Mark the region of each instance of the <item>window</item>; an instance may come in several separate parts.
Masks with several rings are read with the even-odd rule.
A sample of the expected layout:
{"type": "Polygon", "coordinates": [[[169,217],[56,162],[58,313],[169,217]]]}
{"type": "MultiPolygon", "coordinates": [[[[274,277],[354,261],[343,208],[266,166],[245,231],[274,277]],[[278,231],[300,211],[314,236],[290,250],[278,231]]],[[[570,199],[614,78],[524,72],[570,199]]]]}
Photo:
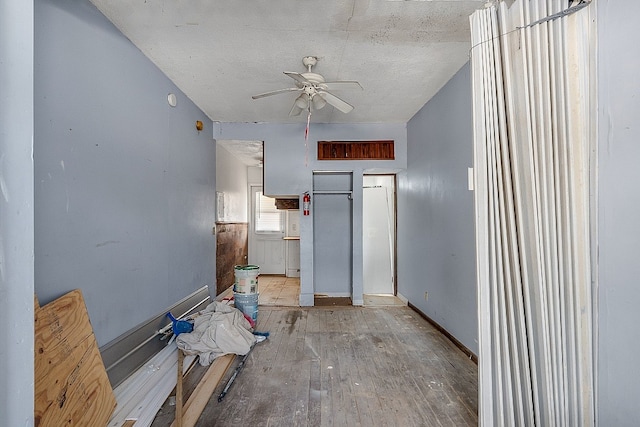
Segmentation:
{"type": "Polygon", "coordinates": [[[254,203],[255,209],[255,233],[278,233],[283,232],[283,218],[282,211],[276,209],[275,199],[267,197],[265,197],[261,191],[256,191],[254,203]]]}
{"type": "Polygon", "coordinates": [[[318,141],[318,160],[395,160],[394,147],[394,140],[380,140],[378,141],[318,141]]]}

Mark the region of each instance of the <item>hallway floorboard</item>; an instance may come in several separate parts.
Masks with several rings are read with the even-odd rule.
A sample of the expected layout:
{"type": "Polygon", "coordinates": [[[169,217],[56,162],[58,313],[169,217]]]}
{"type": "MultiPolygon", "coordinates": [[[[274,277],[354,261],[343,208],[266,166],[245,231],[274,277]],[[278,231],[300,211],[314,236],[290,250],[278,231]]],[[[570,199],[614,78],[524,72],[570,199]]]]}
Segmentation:
{"type": "MultiPolygon", "coordinates": [[[[257,330],[270,332],[269,339],[257,345],[250,354],[244,367],[223,401],[219,403],[217,397],[238,362],[238,357],[212,397],[199,420],[198,426],[450,426],[477,425],[477,366],[446,338],[408,307],[318,307],[312,308],[259,306],[257,330]]],[[[173,407],[165,406],[152,425],[159,427],[171,425],[173,407]]]]}

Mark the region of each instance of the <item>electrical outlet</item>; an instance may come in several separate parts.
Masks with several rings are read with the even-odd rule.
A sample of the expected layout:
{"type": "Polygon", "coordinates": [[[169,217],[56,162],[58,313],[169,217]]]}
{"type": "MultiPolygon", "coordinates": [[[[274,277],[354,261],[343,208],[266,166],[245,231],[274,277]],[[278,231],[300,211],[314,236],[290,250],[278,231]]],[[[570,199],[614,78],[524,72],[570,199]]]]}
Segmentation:
{"type": "Polygon", "coordinates": [[[428,299],[428,292],[425,291],[424,296],[425,301],[429,300],[428,299]]]}

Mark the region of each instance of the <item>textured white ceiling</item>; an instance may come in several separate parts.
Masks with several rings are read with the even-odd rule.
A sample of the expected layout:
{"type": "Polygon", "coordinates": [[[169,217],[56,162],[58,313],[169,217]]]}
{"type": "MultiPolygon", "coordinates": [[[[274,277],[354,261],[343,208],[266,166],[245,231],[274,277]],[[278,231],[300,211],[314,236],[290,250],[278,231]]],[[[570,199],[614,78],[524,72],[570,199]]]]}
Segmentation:
{"type": "Polygon", "coordinates": [[[312,114],[312,122],[336,123],[407,122],[449,79],[468,59],[470,44],[468,16],[485,1],[287,0],[143,0],[92,0],[95,5],[192,100],[214,121],[287,123],[305,121],[306,115],[290,118],[288,114],[297,93],[289,93],[253,100],[252,95],[293,86],[293,81],[283,71],[306,72],[301,61],[304,56],[316,56],[319,60],[313,71],[321,74],[328,80],[358,80],[364,91],[333,91],[356,108],[346,115],[329,106],[312,114]]]}
{"type": "Polygon", "coordinates": [[[218,140],[215,142],[223,147],[244,164],[248,166],[254,166],[261,167],[263,163],[263,141],[231,140],[218,140]]]}

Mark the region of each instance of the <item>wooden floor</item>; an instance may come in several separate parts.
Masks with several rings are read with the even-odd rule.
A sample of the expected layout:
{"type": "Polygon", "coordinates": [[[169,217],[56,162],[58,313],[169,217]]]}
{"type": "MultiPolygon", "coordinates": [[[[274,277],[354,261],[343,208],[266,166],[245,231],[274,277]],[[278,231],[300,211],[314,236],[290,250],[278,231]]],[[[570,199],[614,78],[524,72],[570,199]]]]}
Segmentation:
{"type": "MultiPolygon", "coordinates": [[[[217,389],[200,418],[199,426],[477,426],[477,366],[431,325],[407,306],[365,307],[318,307],[312,308],[259,306],[257,330],[270,332],[270,339],[256,345],[225,399],[219,403],[216,398],[236,365],[233,365],[217,389]]],[[[165,405],[152,425],[159,427],[169,426],[173,418],[173,407],[165,405]]]]}
{"type": "MultiPolygon", "coordinates": [[[[299,307],[300,279],[281,276],[259,275],[259,306],[299,307]]],[[[400,306],[407,305],[398,298],[392,295],[364,295],[364,306],[400,306]]]]}
{"type": "Polygon", "coordinates": [[[258,279],[259,285],[259,305],[264,306],[299,307],[300,279],[281,276],[270,276],[260,275],[258,279]]]}

